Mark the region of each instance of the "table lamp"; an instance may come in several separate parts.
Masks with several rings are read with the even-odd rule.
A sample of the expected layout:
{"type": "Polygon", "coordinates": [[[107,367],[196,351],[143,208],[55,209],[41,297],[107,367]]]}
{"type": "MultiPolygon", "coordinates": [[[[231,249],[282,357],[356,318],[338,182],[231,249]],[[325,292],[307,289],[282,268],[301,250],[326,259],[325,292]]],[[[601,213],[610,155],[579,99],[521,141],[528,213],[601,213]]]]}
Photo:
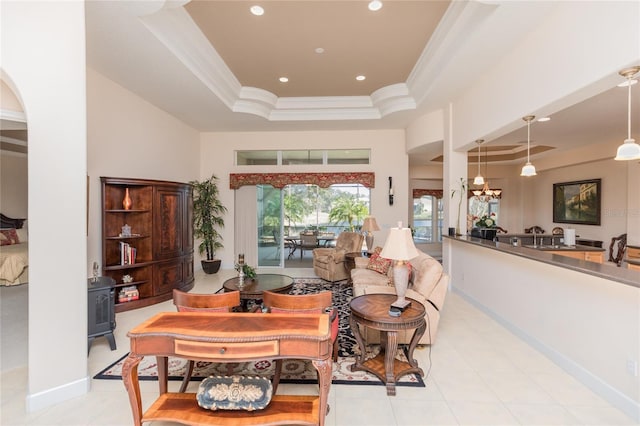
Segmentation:
{"type": "Polygon", "coordinates": [[[367,247],[367,252],[371,253],[373,250],[373,244],[374,240],[373,231],[379,231],[380,229],[374,216],[367,216],[364,220],[362,227],[362,231],[366,232],[365,239],[367,247]]]}
{"type": "Polygon", "coordinates": [[[393,274],[394,284],[398,298],[391,306],[403,310],[411,303],[404,298],[408,287],[409,275],[409,269],[406,262],[411,259],[418,256],[419,253],[414,244],[412,234],[410,228],[402,228],[402,222],[398,222],[398,228],[391,228],[388,236],[386,240],[380,256],[384,258],[395,260],[393,268],[393,274]]]}

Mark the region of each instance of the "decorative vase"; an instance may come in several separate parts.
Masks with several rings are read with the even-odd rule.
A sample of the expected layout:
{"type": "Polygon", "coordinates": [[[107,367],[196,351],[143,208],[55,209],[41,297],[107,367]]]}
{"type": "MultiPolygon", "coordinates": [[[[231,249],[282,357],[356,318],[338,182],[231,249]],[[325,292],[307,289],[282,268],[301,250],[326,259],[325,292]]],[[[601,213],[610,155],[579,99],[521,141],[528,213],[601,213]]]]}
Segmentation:
{"type": "Polygon", "coordinates": [[[129,192],[129,188],[126,188],[125,191],[125,196],[122,203],[125,210],[130,210],[132,205],[132,201],[129,192]]]}

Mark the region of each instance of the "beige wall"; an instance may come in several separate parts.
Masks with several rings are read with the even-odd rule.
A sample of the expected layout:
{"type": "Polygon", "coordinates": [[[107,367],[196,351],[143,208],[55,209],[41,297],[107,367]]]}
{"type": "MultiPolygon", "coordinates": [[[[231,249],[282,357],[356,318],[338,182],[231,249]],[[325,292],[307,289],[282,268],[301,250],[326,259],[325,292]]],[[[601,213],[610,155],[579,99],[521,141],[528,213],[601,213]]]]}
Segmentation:
{"type": "Polygon", "coordinates": [[[26,155],[6,152],[0,152],[0,212],[12,218],[26,218],[28,213],[27,168],[27,159],[26,155]]]}
{"type": "MultiPolygon", "coordinates": [[[[382,230],[374,233],[376,244],[383,244],[390,227],[396,226],[398,221],[402,221],[405,227],[408,222],[409,203],[408,178],[408,157],[405,152],[405,135],[403,130],[381,130],[377,131],[337,131],[291,132],[237,133],[202,133],[201,152],[201,178],[208,178],[214,172],[220,179],[221,199],[229,209],[223,232],[225,247],[217,254],[223,261],[223,267],[228,268],[232,267],[234,252],[234,210],[234,193],[229,188],[229,173],[270,172],[343,172],[350,171],[375,173],[375,187],[371,191],[371,213],[375,216],[382,230]],[[347,166],[340,165],[320,166],[270,166],[266,167],[234,166],[234,150],[283,149],[348,149],[371,148],[371,164],[347,166]],[[393,176],[396,203],[391,207],[388,203],[388,176],[393,176]]],[[[255,208],[255,206],[242,206],[242,208],[255,208]]]]}
{"type": "Polygon", "coordinates": [[[88,273],[94,260],[101,264],[101,176],[154,179],[185,182],[198,178],[199,133],[175,118],[93,70],[89,68],[87,72],[87,108],[88,130],[87,168],[90,181],[89,204],[88,273]]]}

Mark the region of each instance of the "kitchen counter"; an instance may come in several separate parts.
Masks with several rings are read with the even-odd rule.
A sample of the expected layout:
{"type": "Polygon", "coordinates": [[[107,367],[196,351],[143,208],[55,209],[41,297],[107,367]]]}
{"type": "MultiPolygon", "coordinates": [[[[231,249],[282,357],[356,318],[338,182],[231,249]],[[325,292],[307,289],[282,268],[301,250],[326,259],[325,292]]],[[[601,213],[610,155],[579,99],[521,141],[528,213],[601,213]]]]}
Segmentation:
{"type": "MultiPolygon", "coordinates": [[[[599,263],[577,259],[563,255],[552,253],[560,250],[555,248],[543,249],[534,249],[523,246],[514,246],[509,243],[491,241],[469,236],[443,236],[443,238],[483,247],[488,249],[495,250],[517,256],[571,270],[595,276],[638,288],[640,288],[640,271],[627,268],[618,267],[614,264],[609,262],[599,263]]],[[[578,246],[580,251],[603,251],[603,249],[586,246],[578,246]]]]}

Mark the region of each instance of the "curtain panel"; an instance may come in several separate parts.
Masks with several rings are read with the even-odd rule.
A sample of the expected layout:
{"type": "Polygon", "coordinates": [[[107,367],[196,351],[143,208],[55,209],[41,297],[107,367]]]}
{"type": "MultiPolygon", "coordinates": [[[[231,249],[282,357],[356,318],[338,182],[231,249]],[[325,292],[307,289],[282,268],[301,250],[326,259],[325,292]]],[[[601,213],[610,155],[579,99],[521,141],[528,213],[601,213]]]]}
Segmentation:
{"type": "Polygon", "coordinates": [[[237,189],[243,186],[252,185],[268,184],[281,189],[287,185],[300,184],[314,184],[325,189],[334,184],[358,183],[368,188],[375,188],[375,173],[369,172],[359,172],[357,173],[230,173],[230,189],[237,189]]]}

